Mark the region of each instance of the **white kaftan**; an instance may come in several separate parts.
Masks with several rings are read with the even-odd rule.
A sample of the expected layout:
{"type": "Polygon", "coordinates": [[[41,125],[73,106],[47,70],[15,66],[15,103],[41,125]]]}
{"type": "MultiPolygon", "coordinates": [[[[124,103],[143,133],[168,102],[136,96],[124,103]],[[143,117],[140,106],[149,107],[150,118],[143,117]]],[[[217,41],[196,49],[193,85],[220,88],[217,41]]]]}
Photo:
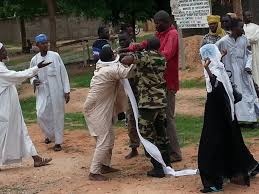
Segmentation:
{"type": "Polygon", "coordinates": [[[22,158],[30,156],[36,156],[37,152],[29,136],[27,128],[25,124],[20,105],[17,91],[15,85],[21,83],[25,80],[34,76],[38,71],[38,66],[23,71],[17,72],[9,70],[7,68],[3,62],[0,62],[0,125],[0,164],[5,165],[14,163],[21,162],[22,158]]]}
{"type": "Polygon", "coordinates": [[[253,60],[253,64],[252,69],[254,81],[259,85],[259,25],[257,25],[253,23],[248,23],[250,24],[245,24],[244,27],[245,35],[248,39],[252,49],[253,60]]]}
{"type": "MultiPolygon", "coordinates": [[[[48,51],[46,56],[42,57],[40,53],[39,53],[32,58],[30,66],[33,67],[42,61],[48,62],[52,62],[47,68],[40,69],[36,77],[40,80],[41,84],[37,87],[36,94],[36,104],[37,116],[38,122],[45,136],[51,140],[51,141],[55,141],[55,144],[63,144],[64,116],[64,111],[65,113],[64,104],[65,104],[64,93],[70,93],[70,88],[69,81],[67,72],[61,58],[58,53],[52,51],[48,51]]],[[[32,85],[35,77],[31,79],[32,85]]]]}
{"type": "Polygon", "coordinates": [[[232,75],[230,79],[233,83],[237,85],[238,91],[242,93],[242,101],[238,102],[235,106],[237,120],[243,122],[256,122],[258,117],[257,113],[258,111],[258,103],[255,88],[253,83],[252,76],[248,74],[245,70],[246,67],[252,69],[252,55],[248,48],[249,44],[248,39],[244,36],[238,37],[237,40],[228,35],[218,41],[216,44],[219,48],[220,51],[227,50],[227,55],[223,58],[223,62],[227,71],[231,71],[232,75]]]}

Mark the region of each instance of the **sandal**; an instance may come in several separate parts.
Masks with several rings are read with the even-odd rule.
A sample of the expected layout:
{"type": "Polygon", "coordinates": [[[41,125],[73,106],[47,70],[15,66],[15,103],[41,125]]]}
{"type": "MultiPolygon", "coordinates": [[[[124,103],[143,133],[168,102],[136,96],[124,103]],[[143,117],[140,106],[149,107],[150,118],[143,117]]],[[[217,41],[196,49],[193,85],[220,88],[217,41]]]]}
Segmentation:
{"type": "Polygon", "coordinates": [[[34,162],[34,167],[40,167],[48,165],[51,160],[52,162],[52,158],[41,158],[41,160],[36,162],[34,162]]]}

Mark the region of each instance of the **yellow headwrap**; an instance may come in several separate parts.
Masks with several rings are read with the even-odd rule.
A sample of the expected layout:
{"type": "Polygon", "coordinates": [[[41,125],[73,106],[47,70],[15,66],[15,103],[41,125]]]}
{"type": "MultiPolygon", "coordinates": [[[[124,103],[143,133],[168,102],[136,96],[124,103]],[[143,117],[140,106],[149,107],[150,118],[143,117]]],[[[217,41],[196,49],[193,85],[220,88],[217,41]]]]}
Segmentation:
{"type": "Polygon", "coordinates": [[[215,23],[219,23],[220,21],[220,16],[216,15],[211,15],[207,16],[207,18],[208,24],[215,23]]]}
{"type": "Polygon", "coordinates": [[[212,35],[217,35],[221,37],[225,36],[226,35],[225,31],[221,28],[220,16],[216,15],[211,15],[207,16],[207,18],[208,24],[217,23],[218,25],[216,33],[214,33],[210,31],[209,33],[212,35]]]}

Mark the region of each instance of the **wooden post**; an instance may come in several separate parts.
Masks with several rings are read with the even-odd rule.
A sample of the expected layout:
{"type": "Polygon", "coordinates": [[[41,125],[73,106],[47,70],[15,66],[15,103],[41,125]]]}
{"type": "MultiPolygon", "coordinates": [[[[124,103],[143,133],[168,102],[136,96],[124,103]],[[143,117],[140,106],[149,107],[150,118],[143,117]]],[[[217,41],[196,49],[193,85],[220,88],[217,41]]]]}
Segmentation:
{"type": "Polygon", "coordinates": [[[83,39],[82,43],[83,49],[83,67],[86,67],[87,63],[86,50],[86,43],[83,39]]]}
{"type": "Polygon", "coordinates": [[[236,13],[238,17],[242,19],[243,17],[242,1],[243,0],[234,0],[232,1],[233,9],[234,13],[236,13]]]}
{"type": "Polygon", "coordinates": [[[186,68],[185,59],[184,44],[183,36],[182,31],[183,30],[179,28],[178,32],[179,34],[179,48],[180,56],[179,54],[180,59],[179,60],[181,65],[181,69],[184,70],[186,68]]]}

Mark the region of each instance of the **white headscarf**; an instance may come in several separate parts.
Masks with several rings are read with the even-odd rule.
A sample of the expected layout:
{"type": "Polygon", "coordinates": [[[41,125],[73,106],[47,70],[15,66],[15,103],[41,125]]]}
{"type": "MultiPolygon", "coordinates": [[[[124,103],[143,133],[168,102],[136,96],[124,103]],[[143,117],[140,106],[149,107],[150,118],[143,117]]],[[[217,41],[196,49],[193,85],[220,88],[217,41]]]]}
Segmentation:
{"type": "MultiPolygon", "coordinates": [[[[200,54],[202,58],[203,61],[207,59],[210,59],[211,63],[209,64],[209,68],[212,74],[216,76],[217,77],[216,79],[222,83],[228,95],[230,102],[232,116],[232,120],[234,120],[234,102],[233,89],[228,75],[225,69],[224,65],[221,61],[221,54],[217,46],[213,44],[207,44],[200,48],[200,54]]],[[[209,76],[206,70],[204,70],[204,72],[206,83],[207,92],[209,93],[212,92],[212,87],[209,76]]]]}
{"type": "Polygon", "coordinates": [[[0,50],[3,46],[3,45],[0,41],[0,50]]]}

